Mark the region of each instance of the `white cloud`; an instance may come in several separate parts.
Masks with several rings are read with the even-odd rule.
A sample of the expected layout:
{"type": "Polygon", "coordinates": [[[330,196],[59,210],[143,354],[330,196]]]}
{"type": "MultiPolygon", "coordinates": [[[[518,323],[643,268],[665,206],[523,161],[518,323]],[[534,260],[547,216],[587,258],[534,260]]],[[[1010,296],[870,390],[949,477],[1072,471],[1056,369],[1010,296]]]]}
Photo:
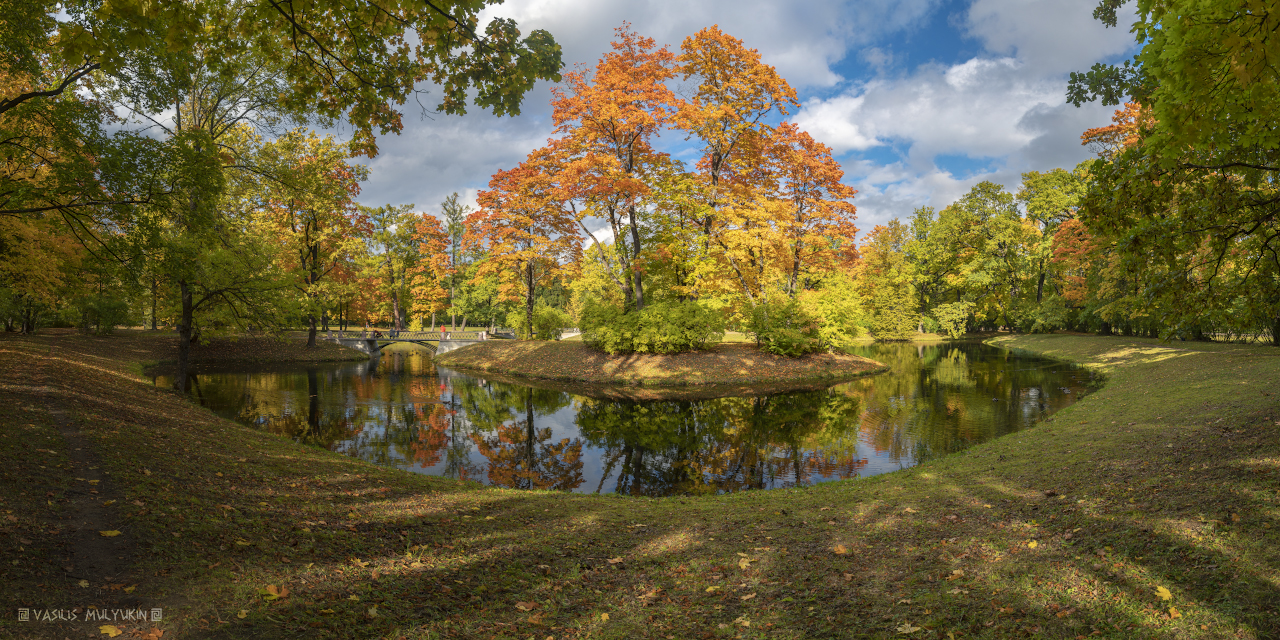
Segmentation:
{"type": "Polygon", "coordinates": [[[880,72],[874,79],[848,87],[843,93],[823,100],[810,100],[793,121],[840,153],[889,145],[906,155],[900,162],[845,161],[847,180],[861,191],[855,199],[863,232],[894,217],[907,217],[918,206],[945,207],[982,179],[1016,188],[1023,171],[1070,167],[1090,155],[1078,142],[1083,129],[1105,123],[1112,109],[1093,104],[1078,109],[1065,103],[1067,71],[1087,69],[1092,63],[1126,52],[1131,41],[1124,29],[1106,29],[1091,17],[1091,3],[1065,3],[1043,0],[975,0],[962,24],[968,34],[982,41],[985,52],[953,65],[926,64],[899,76],[888,76],[883,52],[872,50],[862,54],[880,72]],[[982,169],[970,175],[956,176],[938,166],[939,155],[969,157],[982,169]]]}

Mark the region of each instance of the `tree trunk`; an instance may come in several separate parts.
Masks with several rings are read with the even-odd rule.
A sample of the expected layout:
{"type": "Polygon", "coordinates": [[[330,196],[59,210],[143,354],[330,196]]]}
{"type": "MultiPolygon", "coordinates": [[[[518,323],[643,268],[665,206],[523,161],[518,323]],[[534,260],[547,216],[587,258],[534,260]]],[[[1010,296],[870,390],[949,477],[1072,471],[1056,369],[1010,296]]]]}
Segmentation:
{"type": "Polygon", "coordinates": [[[182,313],[178,328],[179,340],[177,371],[174,384],[174,388],[181,393],[186,392],[194,310],[192,295],[189,283],[183,281],[179,283],[182,307],[182,313]]]}
{"type": "Polygon", "coordinates": [[[640,238],[638,230],[637,216],[633,205],[629,210],[630,230],[632,242],[632,258],[631,262],[633,279],[633,288],[635,292],[635,308],[638,312],[643,309],[645,304],[642,277],[642,272],[638,263],[640,252],[640,238]]]}
{"type": "Polygon", "coordinates": [[[526,315],[526,322],[528,339],[534,338],[533,316],[534,302],[534,267],[531,260],[526,264],[527,278],[526,315]]]}
{"type": "Polygon", "coordinates": [[[1042,270],[1039,275],[1037,289],[1037,304],[1041,303],[1042,299],[1043,289],[1045,281],[1045,274],[1042,270]]]}
{"type": "Polygon", "coordinates": [[[1273,317],[1271,330],[1272,334],[1272,342],[1273,346],[1280,347],[1280,313],[1278,313],[1273,317]]]}

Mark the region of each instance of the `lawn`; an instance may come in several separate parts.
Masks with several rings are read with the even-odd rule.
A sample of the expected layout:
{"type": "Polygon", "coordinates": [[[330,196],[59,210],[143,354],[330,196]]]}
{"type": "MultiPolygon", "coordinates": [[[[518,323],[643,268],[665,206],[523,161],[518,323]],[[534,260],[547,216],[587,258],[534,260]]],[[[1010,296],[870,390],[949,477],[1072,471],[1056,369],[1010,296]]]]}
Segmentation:
{"type": "Polygon", "coordinates": [[[241,427],[135,377],[138,359],[153,358],[133,337],[6,336],[0,339],[0,536],[0,593],[7,611],[81,608],[76,622],[19,622],[11,612],[0,623],[0,636],[159,638],[358,638],[1011,638],[1272,638],[1280,636],[1280,405],[1280,348],[1074,336],[997,337],[997,344],[1086,363],[1107,374],[1107,386],[1038,426],[902,472],[812,487],[701,497],[659,499],[501,490],[382,468],[241,427]],[[160,622],[83,620],[86,606],[164,611],[160,622]]]}

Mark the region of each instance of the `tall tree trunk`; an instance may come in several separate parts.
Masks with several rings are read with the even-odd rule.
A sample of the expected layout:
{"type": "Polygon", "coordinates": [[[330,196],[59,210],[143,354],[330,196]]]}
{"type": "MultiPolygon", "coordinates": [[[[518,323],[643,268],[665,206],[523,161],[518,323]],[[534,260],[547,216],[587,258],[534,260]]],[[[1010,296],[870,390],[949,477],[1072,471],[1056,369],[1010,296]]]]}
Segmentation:
{"type": "Polygon", "coordinates": [[[534,335],[533,319],[534,301],[534,270],[533,261],[531,260],[526,263],[527,281],[526,312],[526,322],[528,339],[533,339],[534,335]]]}
{"type": "Polygon", "coordinates": [[[1039,275],[1037,287],[1037,304],[1041,303],[1046,274],[1042,270],[1039,275]]]}
{"type": "Polygon", "coordinates": [[[1272,342],[1273,346],[1280,347],[1280,312],[1277,312],[1272,319],[1271,334],[1272,332],[1272,342]]]}
{"type": "Polygon", "coordinates": [[[180,322],[178,327],[179,341],[177,371],[174,384],[174,388],[181,393],[186,392],[194,310],[192,294],[188,281],[179,282],[182,309],[180,322]]]}
{"type": "Polygon", "coordinates": [[[629,211],[630,231],[632,243],[632,258],[631,262],[633,279],[633,286],[635,293],[635,309],[640,312],[645,306],[642,276],[639,262],[640,250],[640,239],[636,212],[633,205],[629,211]]]}
{"type": "Polygon", "coordinates": [[[315,314],[311,312],[308,316],[309,327],[308,325],[308,336],[307,347],[312,348],[316,346],[317,324],[317,318],[315,314]]]}

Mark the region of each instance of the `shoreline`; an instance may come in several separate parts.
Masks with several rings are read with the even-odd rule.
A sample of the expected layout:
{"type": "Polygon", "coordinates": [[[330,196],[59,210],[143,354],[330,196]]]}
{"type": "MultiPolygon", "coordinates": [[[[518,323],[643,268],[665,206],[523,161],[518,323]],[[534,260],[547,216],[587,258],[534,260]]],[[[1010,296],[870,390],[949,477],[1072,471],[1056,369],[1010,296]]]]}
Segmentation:
{"type": "Polygon", "coordinates": [[[741,343],[721,344],[705,351],[669,355],[641,354],[610,356],[575,341],[495,341],[473,344],[435,357],[435,363],[461,372],[503,376],[514,379],[603,386],[636,387],[650,389],[696,389],[717,386],[738,389],[751,386],[804,385],[840,382],[887,371],[886,365],[863,357],[843,354],[812,354],[798,358],[788,358],[760,352],[755,346],[741,343]]]}

